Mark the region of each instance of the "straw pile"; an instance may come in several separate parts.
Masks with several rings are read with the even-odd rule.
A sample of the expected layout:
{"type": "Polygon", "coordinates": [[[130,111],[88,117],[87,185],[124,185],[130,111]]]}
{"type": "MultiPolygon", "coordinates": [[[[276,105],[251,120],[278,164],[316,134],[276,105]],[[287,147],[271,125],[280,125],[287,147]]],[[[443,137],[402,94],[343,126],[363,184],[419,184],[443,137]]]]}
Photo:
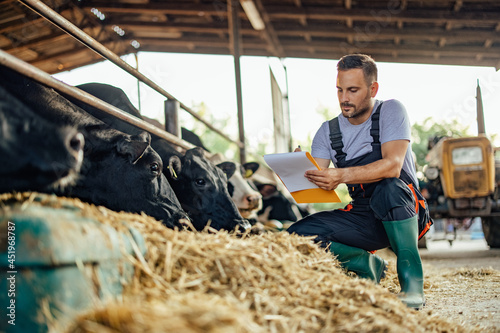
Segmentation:
{"type": "Polygon", "coordinates": [[[348,276],[333,256],[313,244],[310,239],[286,233],[268,233],[257,235],[235,235],[225,232],[197,232],[170,230],[148,216],[114,212],[104,208],[86,204],[77,200],[37,194],[18,194],[0,197],[4,202],[15,200],[30,204],[44,204],[58,207],[68,205],[79,208],[82,215],[93,218],[125,232],[130,224],[145,237],[148,251],[144,257],[130,258],[136,266],[135,280],[126,287],[123,299],[99,306],[79,318],[68,332],[334,332],[470,332],[474,330],[435,316],[427,312],[410,310],[400,302],[394,293],[399,288],[393,262],[387,279],[379,287],[369,281],[348,276]]]}

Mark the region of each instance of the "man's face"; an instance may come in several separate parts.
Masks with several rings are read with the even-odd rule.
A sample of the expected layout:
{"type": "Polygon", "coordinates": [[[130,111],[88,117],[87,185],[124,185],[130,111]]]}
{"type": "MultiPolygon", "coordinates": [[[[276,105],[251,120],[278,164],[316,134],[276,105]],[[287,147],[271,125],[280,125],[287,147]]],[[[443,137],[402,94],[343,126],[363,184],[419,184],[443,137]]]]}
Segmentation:
{"type": "Polygon", "coordinates": [[[349,70],[342,70],[338,72],[337,81],[337,93],[342,113],[344,117],[348,118],[350,123],[355,124],[360,124],[367,120],[373,107],[374,102],[372,99],[376,94],[378,90],[378,83],[374,82],[367,86],[362,69],[351,69],[349,70]]]}

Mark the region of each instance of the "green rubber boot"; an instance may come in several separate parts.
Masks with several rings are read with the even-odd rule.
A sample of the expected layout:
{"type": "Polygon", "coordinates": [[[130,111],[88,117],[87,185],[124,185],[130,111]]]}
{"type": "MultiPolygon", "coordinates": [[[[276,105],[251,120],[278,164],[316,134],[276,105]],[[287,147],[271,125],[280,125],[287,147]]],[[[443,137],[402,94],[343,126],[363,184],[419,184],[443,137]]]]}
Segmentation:
{"type": "Polygon", "coordinates": [[[373,280],[377,285],[384,276],[387,269],[387,262],[381,258],[362,249],[345,245],[340,243],[332,242],[330,246],[330,250],[337,258],[341,263],[341,265],[349,271],[355,272],[359,277],[373,280]]]}
{"type": "Polygon", "coordinates": [[[405,220],[395,221],[382,221],[389,239],[391,246],[397,257],[397,267],[398,279],[402,290],[398,296],[408,307],[416,309],[421,309],[425,303],[423,287],[423,272],[421,260],[418,250],[418,225],[417,216],[405,220]]]}

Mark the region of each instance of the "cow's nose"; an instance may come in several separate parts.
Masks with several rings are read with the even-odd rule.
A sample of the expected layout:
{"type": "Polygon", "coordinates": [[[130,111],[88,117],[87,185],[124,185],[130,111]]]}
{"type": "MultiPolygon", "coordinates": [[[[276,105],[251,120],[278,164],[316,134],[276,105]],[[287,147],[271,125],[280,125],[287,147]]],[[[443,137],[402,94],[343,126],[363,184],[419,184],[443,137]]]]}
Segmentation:
{"type": "Polygon", "coordinates": [[[250,195],[246,196],[246,200],[249,204],[254,205],[260,200],[261,196],[259,195],[250,195]]]}
{"type": "Polygon", "coordinates": [[[236,220],[237,222],[237,226],[234,228],[239,229],[240,232],[245,232],[246,230],[250,230],[251,226],[250,222],[246,219],[241,219],[243,220],[236,220]]]}
{"type": "Polygon", "coordinates": [[[83,150],[85,140],[83,134],[79,132],[78,132],[69,137],[69,148],[75,152],[78,153],[83,150]]]}

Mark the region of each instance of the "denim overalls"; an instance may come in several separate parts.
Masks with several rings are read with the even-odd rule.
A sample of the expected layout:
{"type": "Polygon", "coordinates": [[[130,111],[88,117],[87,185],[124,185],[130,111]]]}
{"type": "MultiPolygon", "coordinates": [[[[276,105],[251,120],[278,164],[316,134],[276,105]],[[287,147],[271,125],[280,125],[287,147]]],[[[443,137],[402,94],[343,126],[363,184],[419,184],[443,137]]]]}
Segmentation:
{"type": "MultiPolygon", "coordinates": [[[[420,193],[416,185],[404,170],[401,170],[400,178],[388,178],[374,183],[358,184],[347,184],[350,196],[354,200],[343,209],[319,212],[308,216],[289,227],[288,232],[306,236],[317,236],[316,241],[326,248],[332,241],[372,251],[390,246],[382,221],[403,220],[419,214],[419,239],[424,235],[432,224],[425,200],[420,193]]],[[[382,158],[379,136],[379,123],[381,103],[371,117],[372,123],[370,134],[373,140],[371,152],[353,159],[346,161],[346,154],[342,151],[343,147],[342,138],[337,118],[330,120],[330,137],[332,149],[336,150],[337,167],[341,168],[366,165],[382,158]]]]}

